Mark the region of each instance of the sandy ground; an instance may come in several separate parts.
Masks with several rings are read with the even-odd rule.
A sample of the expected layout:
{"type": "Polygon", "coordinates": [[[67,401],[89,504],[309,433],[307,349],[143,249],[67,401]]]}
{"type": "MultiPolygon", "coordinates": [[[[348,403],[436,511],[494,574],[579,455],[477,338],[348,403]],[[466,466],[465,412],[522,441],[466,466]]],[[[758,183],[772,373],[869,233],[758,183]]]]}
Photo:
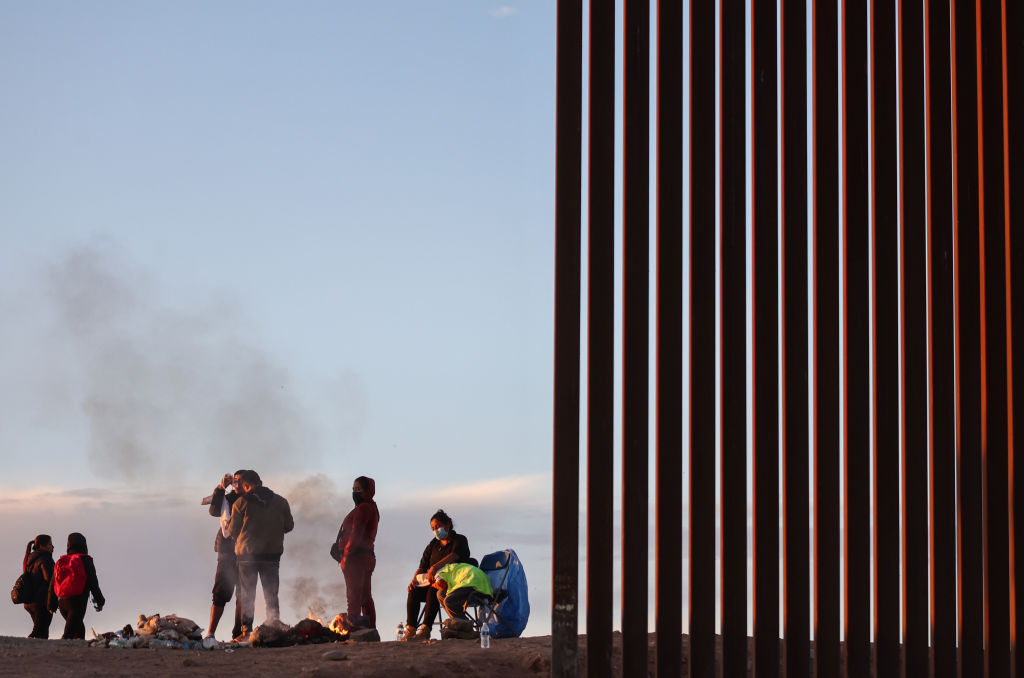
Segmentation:
{"type": "MultiPolygon", "coordinates": [[[[0,636],[0,676],[95,677],[105,678],[175,676],[243,676],[247,678],[284,676],[323,677],[400,677],[456,676],[467,678],[474,676],[546,676],[550,674],[551,636],[492,640],[491,649],[482,650],[478,641],[437,640],[406,643],[388,642],[345,642],[275,648],[240,647],[236,649],[201,651],[159,649],[121,649],[89,647],[86,641],[36,640],[0,636]]],[[[617,676],[621,672],[621,634],[615,633],[613,659],[617,676]]],[[[582,670],[586,637],[580,636],[580,664],[582,670]]],[[[654,672],[652,651],[649,673],[654,672]]],[[[653,634],[648,644],[653,648],[653,634]]]]}

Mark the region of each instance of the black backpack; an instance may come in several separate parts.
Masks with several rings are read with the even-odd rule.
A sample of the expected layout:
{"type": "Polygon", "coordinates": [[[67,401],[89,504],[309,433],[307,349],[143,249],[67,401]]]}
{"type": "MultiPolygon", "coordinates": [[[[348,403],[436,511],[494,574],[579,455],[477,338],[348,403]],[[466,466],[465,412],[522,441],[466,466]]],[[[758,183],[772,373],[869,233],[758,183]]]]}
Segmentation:
{"type": "Polygon", "coordinates": [[[23,572],[17,579],[11,592],[11,599],[14,604],[24,604],[33,602],[33,598],[34,588],[31,574],[27,572],[23,572]]]}

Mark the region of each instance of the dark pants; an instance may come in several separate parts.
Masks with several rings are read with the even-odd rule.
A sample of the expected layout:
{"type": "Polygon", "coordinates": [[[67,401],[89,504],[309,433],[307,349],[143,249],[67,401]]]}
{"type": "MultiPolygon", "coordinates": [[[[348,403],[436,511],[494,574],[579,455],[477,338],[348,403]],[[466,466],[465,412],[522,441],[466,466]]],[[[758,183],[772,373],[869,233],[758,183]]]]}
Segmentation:
{"type": "Polygon", "coordinates": [[[416,626],[421,603],[425,605],[424,610],[423,624],[432,625],[437,617],[440,606],[437,595],[437,591],[431,586],[418,586],[409,591],[407,599],[407,625],[412,626],[416,626]]]}
{"type": "Polygon", "coordinates": [[[465,608],[470,597],[476,590],[470,586],[465,586],[457,589],[446,595],[444,591],[437,591],[437,598],[451,617],[462,619],[467,619],[465,608]]]}
{"type": "Polygon", "coordinates": [[[87,611],[89,594],[85,593],[77,596],[60,598],[58,602],[59,610],[66,621],[62,639],[85,639],[84,617],[87,611]]]}
{"type": "Polygon", "coordinates": [[[28,638],[49,639],[49,628],[51,624],[53,614],[47,608],[45,602],[38,602],[25,604],[24,606],[31,616],[33,621],[33,629],[28,638]]]}
{"type": "Polygon", "coordinates": [[[354,619],[359,616],[367,616],[371,628],[376,628],[375,604],[372,597],[371,580],[376,561],[374,554],[370,553],[350,554],[346,559],[343,573],[346,585],[347,605],[347,614],[350,619],[354,619]]]}
{"type": "Polygon", "coordinates": [[[262,583],[262,588],[266,604],[266,620],[276,620],[280,617],[278,592],[280,582],[279,578],[280,554],[258,556],[239,556],[237,561],[240,587],[239,596],[239,602],[242,606],[241,615],[241,625],[247,626],[251,632],[253,628],[255,598],[257,579],[262,583]]]}
{"type": "MultiPolygon", "coordinates": [[[[232,596],[239,588],[239,579],[237,559],[233,551],[219,552],[214,586],[212,590],[212,601],[214,606],[223,607],[231,600],[232,596]]],[[[241,633],[241,597],[240,592],[236,599],[234,622],[231,635],[232,639],[241,633]]]]}

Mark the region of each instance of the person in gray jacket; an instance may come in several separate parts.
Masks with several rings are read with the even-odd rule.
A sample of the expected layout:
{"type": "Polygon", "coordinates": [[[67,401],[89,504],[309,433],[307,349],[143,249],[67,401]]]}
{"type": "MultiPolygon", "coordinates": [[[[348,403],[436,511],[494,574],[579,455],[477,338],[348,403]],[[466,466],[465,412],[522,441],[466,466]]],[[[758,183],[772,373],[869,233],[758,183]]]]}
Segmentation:
{"type": "Polygon", "coordinates": [[[240,588],[239,599],[242,606],[241,620],[243,640],[252,629],[257,579],[261,582],[266,606],[266,620],[278,620],[280,615],[278,594],[280,559],[283,552],[284,534],[291,531],[294,525],[288,501],[264,486],[256,471],[246,470],[239,475],[242,494],[233,504],[228,530],[235,541],[235,551],[238,567],[240,588]]]}

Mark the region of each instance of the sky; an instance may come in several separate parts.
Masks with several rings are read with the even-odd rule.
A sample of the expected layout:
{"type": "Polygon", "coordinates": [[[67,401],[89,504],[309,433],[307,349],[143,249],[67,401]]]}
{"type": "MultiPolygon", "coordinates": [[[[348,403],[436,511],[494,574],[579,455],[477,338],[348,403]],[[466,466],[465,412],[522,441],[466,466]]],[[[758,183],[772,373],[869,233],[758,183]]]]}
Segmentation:
{"type": "MultiPolygon", "coordinates": [[[[206,625],[215,565],[213,541],[218,524],[199,503],[225,473],[254,467],[267,486],[289,499],[297,522],[282,559],[282,616],[293,622],[317,605],[331,615],[344,608],[344,584],[327,548],[351,505],[349,486],[356,475],[375,477],[381,516],[373,585],[381,629],[391,629],[404,615],[405,586],[429,540],[429,516],[440,506],[449,512],[477,555],[515,547],[527,569],[533,613],[526,635],[550,632],[550,532],[554,255],[555,3],[533,0],[507,5],[479,0],[357,2],[0,2],[0,315],[0,562],[14,583],[27,542],[40,532],[52,535],[60,555],[71,530],[86,534],[108,607],[85,618],[97,631],[118,629],[141,614],[176,613],[206,625]]],[[[27,635],[29,615],[13,605],[0,608],[0,635],[27,635]]]]}

